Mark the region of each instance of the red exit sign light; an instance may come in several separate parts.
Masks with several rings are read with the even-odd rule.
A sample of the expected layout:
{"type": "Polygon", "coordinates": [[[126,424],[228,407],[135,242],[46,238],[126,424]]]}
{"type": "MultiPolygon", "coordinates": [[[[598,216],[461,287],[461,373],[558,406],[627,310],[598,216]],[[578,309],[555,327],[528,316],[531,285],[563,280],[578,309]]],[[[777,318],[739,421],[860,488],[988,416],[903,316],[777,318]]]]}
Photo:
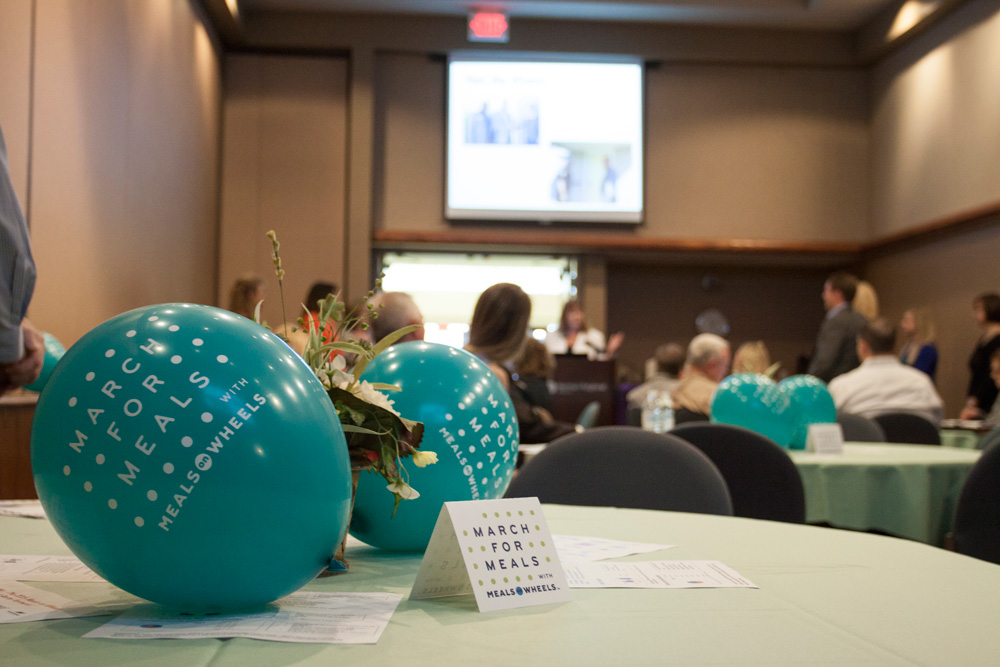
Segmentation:
{"type": "Polygon", "coordinates": [[[505,43],[509,41],[509,22],[506,14],[497,12],[477,12],[470,14],[468,22],[468,40],[474,42],[496,42],[505,43]]]}

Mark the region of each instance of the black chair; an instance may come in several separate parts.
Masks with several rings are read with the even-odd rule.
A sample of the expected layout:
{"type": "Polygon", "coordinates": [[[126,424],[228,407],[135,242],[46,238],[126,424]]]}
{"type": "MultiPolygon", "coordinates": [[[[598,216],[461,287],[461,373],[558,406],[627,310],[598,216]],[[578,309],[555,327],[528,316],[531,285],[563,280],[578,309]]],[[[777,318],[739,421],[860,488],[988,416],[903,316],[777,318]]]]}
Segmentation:
{"type": "Polygon", "coordinates": [[[984,450],[982,456],[973,467],[965,481],[957,503],[952,536],[955,550],[960,553],[991,562],[1000,564],[1000,447],[993,446],[984,450]]]}
{"type": "Polygon", "coordinates": [[[837,414],[837,421],[841,426],[844,440],[852,442],[886,442],[886,435],[881,426],[874,420],[860,415],[848,414],[837,414]]]}
{"type": "Polygon", "coordinates": [[[937,445],[941,444],[940,434],[937,426],[928,419],[912,413],[900,412],[887,412],[873,417],[885,433],[887,442],[896,443],[937,445]]]}
{"type": "Polygon", "coordinates": [[[543,503],[667,510],[732,516],[732,506],[725,480],[710,459],[688,442],[668,434],[658,434],[627,426],[600,427],[560,437],[527,462],[511,482],[505,497],[537,497],[543,503]]]}
{"type": "Polygon", "coordinates": [[[710,418],[708,415],[690,410],[686,408],[679,408],[674,411],[675,420],[675,424],[680,425],[680,424],[696,422],[696,423],[705,422],[709,422],[710,418]]]}
{"type": "Polygon", "coordinates": [[[729,488],[735,516],[795,523],[805,523],[805,498],[802,480],[793,462],[781,447],[765,436],[741,427],[725,424],[689,423],[677,427],[671,433],[692,443],[710,458],[722,474],[729,488]]]}

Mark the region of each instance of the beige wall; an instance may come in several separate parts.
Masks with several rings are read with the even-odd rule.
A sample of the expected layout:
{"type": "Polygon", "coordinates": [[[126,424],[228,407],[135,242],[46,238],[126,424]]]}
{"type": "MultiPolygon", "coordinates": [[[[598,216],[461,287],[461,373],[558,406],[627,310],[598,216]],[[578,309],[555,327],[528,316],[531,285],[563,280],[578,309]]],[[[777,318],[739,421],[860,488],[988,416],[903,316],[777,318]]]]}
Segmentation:
{"type": "Polygon", "coordinates": [[[231,283],[242,274],[253,273],[265,278],[269,285],[262,316],[273,326],[282,321],[278,286],[271,261],[271,246],[265,235],[271,228],[277,232],[285,274],[286,319],[298,319],[310,284],[320,280],[344,286],[347,110],[347,63],[346,59],[239,55],[227,56],[221,200],[219,304],[226,306],[231,283]]]}
{"type": "MultiPolygon", "coordinates": [[[[857,70],[666,64],[647,72],[647,110],[646,223],[637,229],[623,228],[618,233],[651,238],[720,239],[729,237],[796,241],[863,241],[867,235],[867,75],[857,70]]],[[[376,111],[376,229],[445,232],[452,227],[443,217],[445,64],[420,55],[382,54],[378,60],[376,111]]],[[[528,226],[525,235],[549,229],[528,226]]],[[[495,223],[486,227],[509,228],[509,224],[495,223]]]]}
{"type": "Polygon", "coordinates": [[[0,126],[5,137],[14,189],[25,208],[28,201],[28,161],[30,140],[31,40],[31,16],[33,0],[6,0],[0,4],[0,104],[0,126]]]}
{"type": "MultiPolygon", "coordinates": [[[[14,120],[16,146],[22,152],[13,165],[16,171],[30,165],[30,193],[24,207],[29,210],[33,249],[39,278],[29,314],[35,323],[68,345],[102,321],[130,309],[163,301],[213,302],[216,276],[216,218],[220,85],[218,55],[205,30],[187,0],[76,2],[69,0],[48,0],[35,3],[32,99],[22,83],[15,87],[18,98],[3,108],[31,109],[30,134],[14,120]]],[[[0,16],[14,7],[23,26],[26,2],[4,3],[0,16]]],[[[15,173],[15,182],[24,184],[25,172],[15,173]]],[[[12,29],[0,19],[0,35],[12,29]]],[[[14,76],[23,80],[20,60],[14,76]]]]}
{"type": "Polygon", "coordinates": [[[872,235],[878,236],[908,228],[975,207],[1000,201],[1000,95],[997,87],[1000,80],[1000,5],[993,0],[973,0],[943,23],[876,67],[872,119],[872,235]]]}

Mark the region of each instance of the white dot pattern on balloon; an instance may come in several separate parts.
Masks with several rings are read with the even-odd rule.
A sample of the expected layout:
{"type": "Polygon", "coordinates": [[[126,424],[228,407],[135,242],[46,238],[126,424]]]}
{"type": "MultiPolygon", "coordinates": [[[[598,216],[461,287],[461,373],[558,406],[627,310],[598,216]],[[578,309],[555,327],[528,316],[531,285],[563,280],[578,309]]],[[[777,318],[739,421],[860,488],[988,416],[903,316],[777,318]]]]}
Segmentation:
{"type": "Polygon", "coordinates": [[[144,519],[141,517],[135,517],[134,522],[136,526],[141,527],[144,525],[144,519]]]}
{"type": "Polygon", "coordinates": [[[150,501],[154,501],[157,499],[158,495],[156,491],[154,490],[150,490],[146,493],[147,497],[150,501]]]}
{"type": "Polygon", "coordinates": [[[68,476],[71,474],[71,470],[69,466],[67,465],[63,467],[63,471],[64,475],[68,476]]]}
{"type": "Polygon", "coordinates": [[[206,423],[210,423],[213,419],[213,415],[210,413],[206,412],[201,414],[201,420],[206,423]]]}
{"type": "Polygon", "coordinates": [[[169,331],[174,332],[178,331],[180,327],[177,325],[172,325],[168,327],[168,329],[169,331]]]}
{"type": "Polygon", "coordinates": [[[84,484],[84,490],[88,492],[92,491],[93,487],[92,483],[90,481],[86,481],[84,484]]]}
{"type": "Polygon", "coordinates": [[[218,355],[216,359],[217,359],[218,362],[223,364],[228,363],[229,359],[226,355],[218,355]]]}
{"type": "Polygon", "coordinates": [[[483,463],[482,462],[478,462],[476,466],[478,470],[479,469],[482,469],[483,465],[483,463]]]}
{"type": "Polygon", "coordinates": [[[192,340],[192,344],[197,347],[202,346],[204,342],[201,338],[196,338],[192,340]]]}
{"type": "Polygon", "coordinates": [[[108,500],[108,505],[110,509],[116,509],[118,505],[117,501],[113,498],[108,500]]]}
{"type": "Polygon", "coordinates": [[[451,421],[453,420],[453,416],[449,413],[448,412],[445,416],[446,421],[451,421]]]}
{"type": "Polygon", "coordinates": [[[458,436],[463,437],[465,436],[465,430],[463,429],[459,429],[457,433],[458,433],[458,436]]]}
{"type": "Polygon", "coordinates": [[[77,403],[77,398],[75,397],[71,397],[68,402],[69,407],[74,407],[77,403]]]}
{"type": "Polygon", "coordinates": [[[484,407],[480,409],[483,415],[484,413],[484,415],[488,413],[488,411],[486,407],[484,407]]]}
{"type": "MultiPolygon", "coordinates": [[[[470,453],[474,453],[476,451],[475,446],[469,446],[469,448],[468,448],[470,453]]],[[[464,431],[460,433],[460,435],[464,435],[464,431]]]]}
{"type": "Polygon", "coordinates": [[[137,333],[136,330],[130,330],[124,335],[129,338],[135,337],[137,333]]]}
{"type": "Polygon", "coordinates": [[[102,465],[105,461],[105,455],[103,454],[98,454],[95,458],[96,462],[98,465],[102,465]]]}
{"type": "Polygon", "coordinates": [[[185,447],[191,447],[193,444],[193,439],[189,436],[184,436],[181,440],[181,444],[185,447]]]}
{"type": "Polygon", "coordinates": [[[113,349],[108,349],[105,353],[106,358],[112,358],[115,354],[115,350],[113,349]]]}
{"type": "Polygon", "coordinates": [[[168,474],[172,474],[174,471],[174,466],[172,463],[168,462],[163,465],[163,469],[164,473],[168,474]]]}
{"type": "Polygon", "coordinates": [[[149,322],[154,322],[158,320],[159,319],[158,316],[154,315],[147,318],[149,322]]]}
{"type": "Polygon", "coordinates": [[[85,378],[88,382],[93,380],[96,376],[94,372],[90,372],[86,374],[85,378]]]}
{"type": "Polygon", "coordinates": [[[180,364],[182,361],[182,357],[179,355],[173,355],[170,360],[172,364],[180,364]]]}

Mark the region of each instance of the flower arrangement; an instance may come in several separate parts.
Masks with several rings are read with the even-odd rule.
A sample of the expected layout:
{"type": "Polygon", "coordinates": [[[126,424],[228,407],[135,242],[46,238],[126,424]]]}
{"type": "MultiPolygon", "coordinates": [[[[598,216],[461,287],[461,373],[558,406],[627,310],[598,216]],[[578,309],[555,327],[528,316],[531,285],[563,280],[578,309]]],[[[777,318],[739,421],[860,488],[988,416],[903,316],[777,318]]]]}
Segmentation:
{"type": "MultiPolygon", "coordinates": [[[[402,500],[415,499],[420,495],[408,482],[408,475],[401,461],[408,456],[418,468],[437,462],[437,453],[418,450],[424,428],[422,423],[404,418],[393,407],[393,402],[385,392],[398,391],[398,386],[363,381],[359,379],[368,364],[379,354],[418,326],[405,327],[395,331],[374,345],[358,333],[369,329],[365,317],[378,318],[378,312],[369,301],[375,295],[373,290],[368,292],[360,305],[349,311],[338,294],[331,294],[319,301],[319,311],[315,316],[303,306],[307,313],[297,321],[307,336],[302,356],[326,389],[344,430],[353,471],[368,470],[383,477],[387,483],[387,488],[395,497],[393,516],[402,500]],[[347,354],[355,361],[349,370],[347,354]]],[[[284,314],[283,271],[276,234],[273,230],[266,233],[272,244],[273,260],[284,314]]],[[[260,322],[260,304],[256,304],[255,321],[260,322]]],[[[280,336],[288,342],[287,328],[280,336]]],[[[376,288],[381,285],[381,280],[376,280],[376,288]]]]}

